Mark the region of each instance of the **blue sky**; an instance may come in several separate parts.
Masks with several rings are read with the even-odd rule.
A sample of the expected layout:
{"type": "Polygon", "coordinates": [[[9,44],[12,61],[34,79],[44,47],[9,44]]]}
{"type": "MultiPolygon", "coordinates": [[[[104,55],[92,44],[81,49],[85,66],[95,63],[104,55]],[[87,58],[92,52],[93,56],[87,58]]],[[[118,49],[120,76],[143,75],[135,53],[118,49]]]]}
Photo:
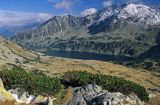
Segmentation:
{"type": "Polygon", "coordinates": [[[50,13],[54,15],[60,15],[66,13],[70,13],[77,14],[84,10],[88,8],[95,8],[99,9],[102,8],[102,2],[105,0],[0,0],[0,10],[4,10],[24,12],[41,12],[50,13]],[[57,5],[63,2],[64,1],[71,3],[67,5],[69,5],[68,8],[64,5],[61,5],[60,4],[58,9],[58,5],[56,8],[56,4],[57,5]],[[63,6],[65,6],[64,7],[63,9],[63,6]],[[60,6],[62,6],[61,8],[60,6]]]}
{"type": "MultiPolygon", "coordinates": [[[[19,12],[34,12],[39,13],[37,12],[49,13],[55,15],[60,15],[66,13],[78,14],[86,9],[90,8],[94,8],[98,9],[103,8],[103,3],[105,0],[0,0],[0,10],[16,11],[19,12]],[[66,1],[65,3],[69,2],[69,4],[62,5],[64,4],[60,4],[64,1],[66,1]],[[65,5],[67,5],[69,6],[67,7],[65,7],[65,5]],[[64,6],[64,9],[63,7],[64,6]]],[[[124,2],[122,3],[129,1],[134,2],[138,2],[143,3],[141,2],[148,4],[156,6],[160,6],[160,0],[106,0],[107,1],[112,1],[117,3],[118,4],[124,2]]]]}
{"type": "Polygon", "coordinates": [[[15,22],[17,26],[18,25],[21,25],[22,23],[26,24],[28,21],[32,22],[33,20],[36,21],[45,21],[55,15],[71,14],[76,15],[85,15],[91,13],[93,13],[102,8],[109,5],[114,4],[121,4],[127,2],[133,2],[145,4],[156,7],[160,7],[160,0],[0,0],[0,26],[9,25],[10,25],[11,22],[13,26],[15,22]]]}

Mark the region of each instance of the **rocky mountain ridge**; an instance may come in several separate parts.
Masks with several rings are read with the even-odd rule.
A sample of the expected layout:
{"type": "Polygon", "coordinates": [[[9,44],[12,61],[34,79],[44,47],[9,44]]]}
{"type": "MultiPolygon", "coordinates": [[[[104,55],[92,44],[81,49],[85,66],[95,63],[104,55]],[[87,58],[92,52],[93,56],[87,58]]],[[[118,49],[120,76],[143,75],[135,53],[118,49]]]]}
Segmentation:
{"type": "Polygon", "coordinates": [[[152,46],[157,44],[156,39],[159,29],[160,13],[154,9],[151,8],[144,5],[136,4],[129,4],[124,6],[114,6],[108,7],[99,11],[95,14],[84,17],[77,17],[70,15],[60,16],[56,16],[52,18],[38,27],[39,28],[33,30],[20,33],[11,39],[15,41],[25,47],[32,49],[38,49],[53,50],[51,49],[62,50],[83,51],[101,53],[108,54],[125,56],[136,57],[148,50],[152,46]]]}
{"type": "Polygon", "coordinates": [[[56,16],[47,21],[42,24],[35,30],[33,30],[33,36],[31,35],[32,37],[34,36],[38,38],[38,33],[40,30],[37,29],[41,29],[43,29],[44,27],[43,33],[39,33],[40,36],[39,37],[43,35],[43,36],[47,36],[58,37],[57,33],[65,34],[65,30],[66,32],[69,28],[71,32],[72,30],[70,29],[77,29],[78,27],[80,28],[92,26],[92,25],[97,24],[100,22],[104,22],[105,20],[109,20],[114,22],[112,23],[117,23],[115,22],[121,20],[125,21],[129,21],[135,23],[139,22],[140,24],[144,23],[145,26],[145,24],[154,25],[159,25],[160,23],[160,12],[157,10],[147,6],[139,4],[129,4],[125,5],[120,5],[122,6],[113,5],[105,8],[91,15],[89,15],[85,17],[80,17],[69,15],[60,16],[56,16]],[[52,36],[55,34],[57,36],[52,36]]]}
{"type": "Polygon", "coordinates": [[[98,11],[97,13],[87,16],[87,18],[91,18],[92,16],[92,20],[90,24],[95,22],[98,21],[104,21],[104,20],[113,16],[116,17],[115,21],[119,20],[120,19],[125,20],[123,19],[128,20],[129,20],[133,22],[137,22],[144,23],[151,25],[159,25],[160,23],[160,14],[158,10],[156,9],[154,9],[145,5],[139,4],[134,4],[130,3],[132,4],[124,4],[120,6],[116,5],[114,5],[110,6],[98,11]]]}

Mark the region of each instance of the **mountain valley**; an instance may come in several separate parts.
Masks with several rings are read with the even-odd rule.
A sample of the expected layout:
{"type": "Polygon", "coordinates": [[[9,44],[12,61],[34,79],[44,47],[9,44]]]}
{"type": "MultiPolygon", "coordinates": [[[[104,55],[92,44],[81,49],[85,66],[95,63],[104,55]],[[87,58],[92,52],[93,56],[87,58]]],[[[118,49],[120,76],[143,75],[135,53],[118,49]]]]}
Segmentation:
{"type": "Polygon", "coordinates": [[[133,64],[145,68],[142,64],[136,62],[142,61],[142,63],[146,63],[148,60],[153,66],[147,69],[157,71],[159,71],[159,67],[153,65],[159,65],[159,61],[155,58],[159,58],[158,54],[160,50],[156,50],[159,45],[160,21],[160,12],[157,10],[147,6],[139,4],[128,4],[124,5],[118,6],[114,5],[105,8],[91,15],[83,17],[71,16],[73,15],[56,16],[52,18],[46,22],[42,24],[37,28],[30,31],[26,31],[18,33],[18,34],[10,39],[16,42],[22,46],[32,50],[39,51],[45,53],[49,53],[56,50],[63,51],[75,51],[95,53],[116,56],[120,56],[133,59],[126,62],[122,62],[116,61],[119,63],[126,65],[133,64]],[[156,57],[152,57],[153,54],[156,57]]]}

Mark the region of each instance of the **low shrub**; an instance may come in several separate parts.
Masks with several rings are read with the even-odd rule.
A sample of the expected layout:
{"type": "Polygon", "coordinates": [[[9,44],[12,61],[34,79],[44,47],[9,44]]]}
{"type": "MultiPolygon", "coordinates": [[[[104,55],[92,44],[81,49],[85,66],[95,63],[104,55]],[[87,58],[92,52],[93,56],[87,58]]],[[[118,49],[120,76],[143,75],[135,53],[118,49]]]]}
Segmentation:
{"type": "Polygon", "coordinates": [[[53,78],[49,77],[45,75],[38,75],[34,73],[30,72],[27,72],[23,69],[19,67],[16,67],[11,70],[6,70],[0,71],[0,76],[2,79],[6,88],[11,89],[16,87],[16,88],[18,87],[23,89],[29,92],[30,93],[37,95],[40,95],[45,93],[48,94],[56,94],[61,91],[62,87],[60,79],[55,77],[53,78]]]}
{"type": "Polygon", "coordinates": [[[103,89],[106,89],[111,92],[120,92],[124,94],[135,93],[141,100],[146,101],[150,98],[148,98],[148,93],[147,93],[145,88],[137,84],[127,80],[125,80],[122,78],[100,74],[95,74],[89,73],[85,71],[75,71],[71,72],[66,72],[62,77],[62,82],[67,85],[78,86],[83,86],[88,84],[95,83],[98,85],[102,86],[103,89]]]}

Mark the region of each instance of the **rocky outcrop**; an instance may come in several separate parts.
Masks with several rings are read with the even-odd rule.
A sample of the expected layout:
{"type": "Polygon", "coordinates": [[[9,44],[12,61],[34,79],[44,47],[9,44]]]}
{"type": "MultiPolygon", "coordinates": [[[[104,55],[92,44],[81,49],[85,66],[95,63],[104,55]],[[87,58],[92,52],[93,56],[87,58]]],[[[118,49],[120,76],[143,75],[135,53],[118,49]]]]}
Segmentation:
{"type": "Polygon", "coordinates": [[[49,105],[53,105],[53,100],[54,102],[55,98],[47,97],[39,95],[36,97],[29,95],[27,92],[23,91],[20,89],[19,88],[10,90],[8,91],[3,87],[3,83],[0,77],[0,101],[1,103],[10,102],[17,103],[21,104],[19,103],[25,104],[23,103],[27,104],[31,103],[36,104],[49,105]]]}
{"type": "Polygon", "coordinates": [[[74,92],[72,99],[69,103],[68,105],[87,105],[87,104],[83,96],[80,92],[76,92],[75,94],[74,92]]]}
{"type": "Polygon", "coordinates": [[[0,102],[11,101],[13,101],[14,100],[12,96],[4,87],[2,79],[0,77],[0,102]]]}
{"type": "Polygon", "coordinates": [[[25,104],[23,103],[28,104],[32,103],[35,104],[40,104],[49,105],[53,105],[54,100],[56,100],[56,98],[48,97],[43,96],[39,95],[36,97],[32,95],[31,95],[27,92],[22,89],[18,88],[9,90],[7,91],[4,87],[2,79],[0,77],[0,102],[4,103],[4,102],[8,101],[9,102],[21,103],[25,104]]]}
{"type": "Polygon", "coordinates": [[[144,102],[143,102],[133,93],[127,96],[123,94],[118,92],[116,93],[111,93],[106,90],[103,90],[100,86],[93,84],[89,84],[91,85],[88,85],[84,87],[82,87],[74,88],[73,97],[71,101],[70,101],[68,105],[125,105],[123,104],[132,105],[144,105],[144,102]]]}
{"type": "MultiPolygon", "coordinates": [[[[123,93],[115,92],[114,93],[108,92],[109,91],[103,89],[99,86],[95,84],[89,84],[89,85],[82,87],[76,87],[71,89],[73,90],[72,92],[73,96],[72,94],[71,100],[65,105],[144,105],[144,101],[143,103],[134,93],[127,95],[121,94],[123,93]]],[[[30,95],[26,92],[21,89],[15,89],[9,90],[9,92],[3,87],[3,83],[1,79],[0,80],[0,102],[12,101],[13,102],[30,104],[30,103],[37,104],[50,105],[54,105],[54,100],[55,102],[56,98],[48,96],[49,97],[42,96],[38,95],[40,96],[35,97],[31,95],[30,95]]]]}

